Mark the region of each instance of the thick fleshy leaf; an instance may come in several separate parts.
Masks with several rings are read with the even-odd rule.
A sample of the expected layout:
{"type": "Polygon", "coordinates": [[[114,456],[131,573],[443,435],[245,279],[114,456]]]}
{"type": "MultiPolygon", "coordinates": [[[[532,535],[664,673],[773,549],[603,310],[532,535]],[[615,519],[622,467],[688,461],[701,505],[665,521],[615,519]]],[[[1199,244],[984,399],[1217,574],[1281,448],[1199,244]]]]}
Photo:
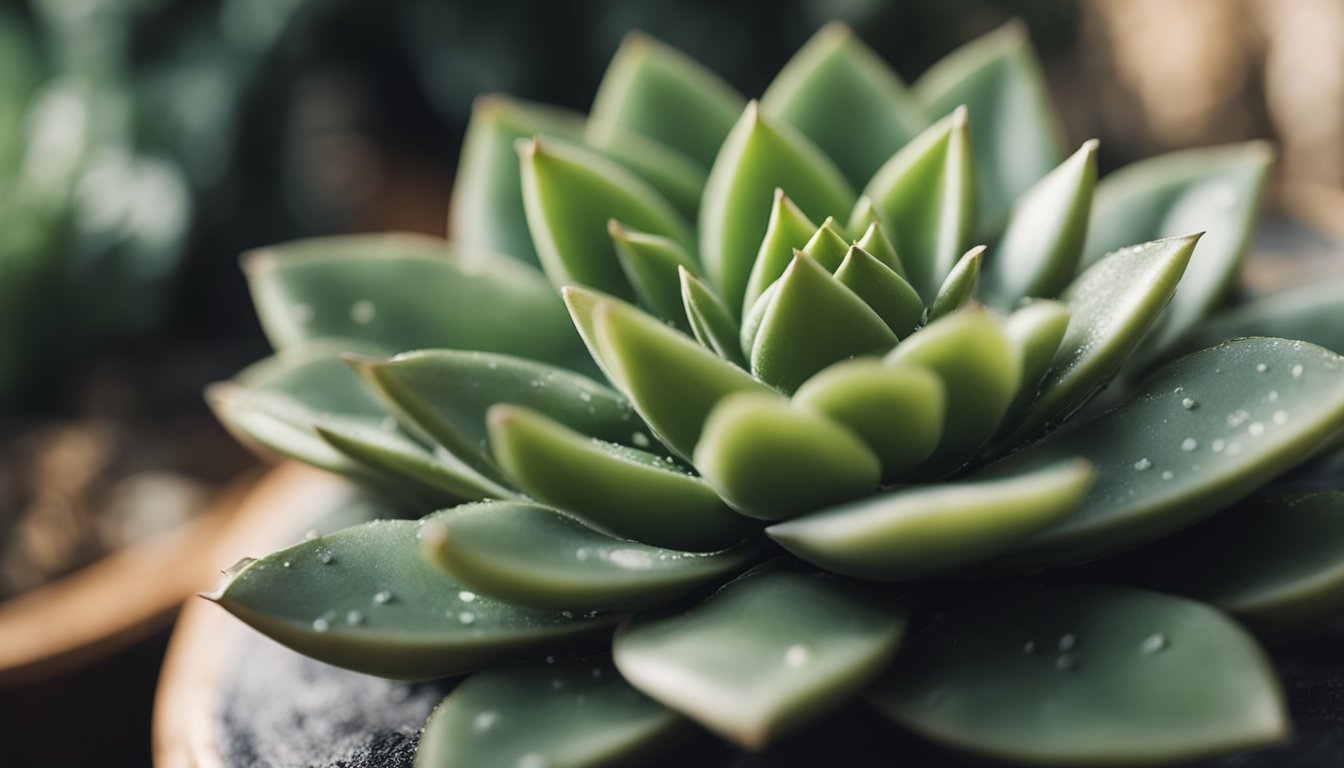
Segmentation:
{"type": "Polygon", "coordinates": [[[792,392],[804,381],[830,364],[853,356],[884,353],[899,341],[883,319],[857,295],[829,274],[823,266],[800,252],[778,282],[778,286],[756,332],[750,358],[752,372],[762,380],[784,392],[792,392]]]}
{"type": "Polygon", "coordinates": [[[534,498],[560,508],[588,523],[619,536],[658,546],[699,551],[718,549],[736,543],[752,531],[751,525],[729,509],[706,482],[663,457],[597,440],[572,431],[558,423],[525,409],[501,404],[490,411],[490,445],[508,475],[534,498]]]}
{"type": "Polygon", "coordinates": [[[1018,345],[1022,360],[1022,385],[1005,419],[1005,424],[1014,425],[1018,417],[1036,397],[1039,385],[1049,370],[1067,330],[1070,314],[1068,307],[1061,302],[1050,300],[1033,300],[1004,319],[1003,326],[1005,333],[1018,345]]]}
{"type": "Polygon", "coordinates": [[[637,444],[643,428],[627,401],[611,389],[581,375],[528,360],[508,356],[450,350],[430,350],[402,354],[387,360],[360,358],[351,360],[353,367],[405,418],[466,463],[497,476],[497,467],[488,452],[486,414],[490,407],[501,402],[529,407],[589,436],[618,443],[637,444]]]}
{"type": "Polygon", "coordinates": [[[627,36],[611,62],[599,87],[590,115],[590,136],[599,143],[607,125],[657,141],[708,167],[743,108],[744,99],[715,74],[684,54],[643,34],[635,33],[627,36]]]}
{"type": "Polygon", "coordinates": [[[986,477],[1006,477],[1078,456],[1095,466],[1098,479],[1076,513],[1008,555],[1013,562],[1047,565],[1082,561],[1132,548],[1164,537],[1221,510],[1311,456],[1344,428],[1344,359],[1314,345],[1275,339],[1252,338],[1232,341],[1175,361],[1150,378],[1130,401],[1115,410],[1021,450],[983,470],[986,477]]]}
{"type": "Polygon", "coordinates": [[[1010,447],[1063,420],[1106,385],[1120,370],[1158,318],[1185,271],[1199,235],[1155,241],[1119,250],[1091,267],[1070,286],[1061,298],[1070,310],[1069,324],[1050,368],[1024,418],[1006,440],[1005,447],[1010,447]]]}
{"type": "Polygon", "coordinates": [[[1180,535],[1143,551],[1145,580],[1161,589],[1187,595],[1219,607],[1260,632],[1279,634],[1306,629],[1337,615],[1344,606],[1344,491],[1252,498],[1180,535]],[[1154,579],[1146,573],[1155,569],[1154,579]]]}
{"type": "Polygon", "coordinates": [[[479,97],[474,106],[462,147],[449,207],[449,228],[453,241],[464,246],[513,257],[537,265],[537,256],[524,214],[519,159],[515,146],[517,140],[543,135],[579,140],[583,131],[583,116],[576,112],[543,105],[521,102],[497,95],[479,97]]]}
{"type": "Polygon", "coordinates": [[[844,260],[834,274],[835,279],[856,294],[875,312],[881,317],[891,331],[900,339],[911,334],[924,319],[923,303],[914,288],[886,264],[857,245],[851,246],[844,260]]]}
{"type": "Polygon", "coordinates": [[[1098,142],[1091,139],[1062,164],[1034,185],[1015,206],[1003,236],[985,267],[983,295],[987,303],[1004,310],[1012,310],[1023,297],[1053,298],[1067,286],[1077,273],[1088,225],[1093,190],[1097,175],[1095,158],[1098,142]]]}
{"type": "Polygon", "coordinates": [[[463,589],[418,554],[419,521],[380,520],[300,543],[259,560],[241,563],[212,598],[230,612],[270,638],[315,659],[361,672],[399,679],[425,679],[465,673],[492,664],[551,649],[568,642],[602,633],[617,617],[611,615],[577,616],[521,608],[480,597],[463,589]]]}
{"type": "Polygon", "coordinates": [[[1092,470],[1084,461],[1072,461],[1011,477],[985,481],[961,481],[910,487],[801,517],[766,529],[773,539],[798,557],[835,573],[873,580],[902,580],[936,575],[992,557],[1062,519],[1076,507],[1092,481],[1092,470]]]}
{"type": "Polygon", "coordinates": [[[685,611],[635,617],[618,632],[613,648],[615,663],[623,676],[643,692],[743,746],[754,750],[829,713],[878,675],[896,651],[907,624],[904,612],[825,576],[766,569],[734,581],[703,602],[685,611]]]}
{"type": "Polygon", "coordinates": [[[679,274],[685,315],[690,321],[691,328],[697,340],[720,356],[744,368],[747,363],[740,345],[740,329],[732,313],[711,289],[686,269],[682,269],[679,274]]]}
{"type": "Polygon", "coordinates": [[[634,296],[609,235],[609,221],[614,218],[631,228],[666,237],[689,249],[693,243],[692,233],[673,206],[646,183],[617,164],[578,147],[550,140],[537,139],[519,144],[526,218],[543,268],[557,286],[579,283],[626,299],[634,296]]]}
{"type": "Polygon", "coordinates": [[[909,643],[896,664],[868,696],[877,708],[914,731],[956,749],[1014,763],[1069,766],[1169,764],[1283,741],[1291,729],[1274,672],[1252,638],[1217,610],[1183,599],[1128,588],[1093,585],[1050,587],[1015,585],[941,617],[909,643]]]}
{"type": "Polygon", "coordinates": [[[436,238],[400,234],[348,236],[303,240],[248,253],[244,262],[256,309],[269,341],[280,350],[311,338],[337,337],[365,342],[391,351],[438,347],[498,352],[563,364],[572,363],[579,348],[552,287],[537,271],[511,260],[481,252],[463,252],[436,238]]]}
{"type": "Polygon", "coordinates": [[[1181,151],[1146,159],[1109,175],[1097,185],[1091,227],[1084,253],[1085,263],[1091,263],[1109,251],[1127,244],[1198,231],[1206,232],[1154,338],[1153,350],[1162,350],[1199,324],[1230,291],[1254,229],[1261,193],[1274,152],[1263,141],[1244,144],[1181,151]]]}
{"type": "Polygon", "coordinates": [[[805,247],[818,228],[784,193],[781,188],[774,191],[774,199],[765,234],[752,266],[743,303],[742,312],[744,318],[768,288],[775,283],[792,261],[794,252],[805,247]]]}
{"type": "Polygon", "coordinates": [[[682,153],[648,137],[631,133],[609,124],[604,126],[589,123],[585,132],[586,144],[593,149],[629,169],[642,178],[689,220],[696,215],[708,172],[708,165],[694,161],[682,153]]]}
{"type": "Polygon", "coordinates": [[[946,422],[938,447],[920,470],[921,475],[938,476],[957,468],[993,433],[1019,389],[1021,377],[1021,359],[1016,346],[1005,333],[999,322],[982,307],[969,307],[947,316],[906,339],[886,356],[884,363],[890,365],[913,365],[928,369],[939,377],[945,389],[947,407],[946,422]]]}
{"type": "MultiPolygon", "coordinates": [[[[873,221],[861,230],[863,234],[855,245],[878,259],[904,279],[907,279],[904,267],[891,241],[886,234],[887,228],[879,222],[873,221]]],[[[863,198],[860,203],[860,211],[863,201],[868,198],[863,198]]],[[[867,217],[860,216],[860,221],[867,217]]]]}
{"type": "Polygon", "coordinates": [[[414,768],[481,768],[485,766],[515,766],[519,768],[585,768],[633,764],[656,755],[684,730],[684,719],[645,696],[626,683],[608,661],[552,660],[500,667],[475,674],[454,689],[432,713],[419,740],[414,768]]]}
{"type": "Polygon", "coordinates": [[[613,382],[628,398],[662,443],[681,456],[689,457],[698,441],[706,418],[719,400],[735,392],[767,392],[767,388],[743,370],[719,357],[690,339],[632,307],[613,300],[604,300],[588,306],[596,351],[613,382]]]}
{"type": "Polygon", "coordinates": [[[776,395],[742,393],[723,399],[710,414],[694,454],[694,465],[722,497],[743,514],[760,519],[773,520],[786,519],[817,508],[856,497],[875,489],[882,474],[878,456],[855,433],[817,412],[796,407],[776,395]]]}
{"type": "Polygon", "coordinates": [[[783,189],[803,213],[814,220],[851,210],[856,196],[841,174],[821,152],[793,128],[764,116],[755,102],[751,102],[733,128],[714,162],[702,200],[699,223],[701,261],[724,302],[735,309],[743,304],[749,277],[769,221],[774,190],[783,189]]]}
{"type": "Polygon", "coordinates": [[[685,248],[670,238],[632,230],[613,219],[609,224],[609,234],[615,246],[619,263],[640,304],[664,320],[676,323],[680,329],[689,330],[682,303],[679,268],[684,268],[698,274],[699,269],[685,248]]]}
{"type": "Polygon", "coordinates": [[[959,109],[920,134],[879,169],[864,191],[891,226],[886,232],[900,257],[907,277],[927,303],[932,301],[943,281],[966,250],[973,230],[975,198],[966,110],[959,109]]]}
{"type": "Polygon", "coordinates": [[[932,322],[964,306],[975,298],[985,246],[977,246],[963,255],[943,282],[929,308],[928,321],[932,322]]]}
{"type": "Polygon", "coordinates": [[[777,279],[762,294],[755,305],[751,307],[743,319],[741,327],[740,340],[744,352],[749,355],[755,345],[755,341],[765,317],[767,311],[771,306],[780,286],[777,279]]]}
{"type": "Polygon", "coordinates": [[[849,242],[846,236],[838,230],[838,226],[834,218],[828,216],[800,251],[812,258],[829,272],[834,272],[843,260],[849,248],[849,242]]]}
{"type": "Polygon", "coordinates": [[[630,609],[662,604],[741,570],[760,558],[764,548],[758,545],[711,553],[695,553],[656,547],[609,536],[554,510],[531,504],[493,502],[461,506],[430,516],[421,534],[426,556],[465,587],[515,605],[573,611],[630,609]]]}
{"type": "Polygon", "coordinates": [[[976,232],[983,236],[1001,228],[1013,203],[1061,161],[1063,155],[1047,90],[1024,26],[1019,22],[1012,22],[950,53],[915,82],[914,93],[931,117],[940,117],[963,105],[970,109],[972,153],[975,159],[976,232]]]}
{"type": "Polygon", "coordinates": [[[891,482],[928,458],[941,439],[946,405],[942,382],[936,375],[916,366],[891,367],[876,360],[857,359],[834,364],[806,381],[792,398],[795,405],[818,412],[846,427],[863,440],[879,458],[884,482],[891,482]]]}
{"type": "Polygon", "coordinates": [[[844,24],[832,22],[817,32],[780,71],[760,100],[764,111],[791,124],[807,136],[836,163],[854,185],[866,182],[880,166],[930,122],[897,74],[844,24]]]}
{"type": "Polygon", "coordinates": [[[1307,341],[1344,355],[1344,323],[1339,322],[1344,315],[1344,280],[1325,280],[1241,303],[1226,311],[1211,317],[1196,328],[1181,346],[1193,349],[1199,349],[1233,338],[1248,336],[1269,336],[1307,341]]]}

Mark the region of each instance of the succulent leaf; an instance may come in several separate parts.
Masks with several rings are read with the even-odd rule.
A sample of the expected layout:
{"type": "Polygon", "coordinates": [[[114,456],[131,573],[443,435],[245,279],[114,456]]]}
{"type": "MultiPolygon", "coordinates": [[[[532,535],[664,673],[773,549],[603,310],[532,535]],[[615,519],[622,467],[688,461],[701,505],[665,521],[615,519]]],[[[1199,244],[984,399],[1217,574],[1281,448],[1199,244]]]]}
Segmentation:
{"type": "Polygon", "coordinates": [[[571,768],[631,764],[653,756],[684,730],[685,720],[626,684],[608,661],[548,660],[483,670],[460,684],[433,712],[420,739],[415,762],[416,768],[479,768],[483,766],[525,766],[536,764],[556,768],[571,768]]]}
{"type": "Polygon", "coordinates": [[[715,74],[684,54],[643,34],[636,33],[627,36],[616,53],[598,89],[590,115],[590,135],[599,140],[607,126],[614,126],[632,134],[649,137],[708,167],[744,106],[743,98],[715,74]]]}
{"type": "Polygon", "coordinates": [[[490,410],[490,445],[509,477],[532,497],[565,510],[586,523],[621,536],[657,546],[699,551],[718,549],[737,543],[753,531],[751,525],[729,509],[704,480],[689,473],[666,458],[587,437],[532,411],[509,405],[500,405],[490,410]]]}
{"type": "Polygon", "coordinates": [[[1038,433],[1072,413],[1109,382],[1117,374],[1162,312],[1186,269],[1199,235],[1160,240],[1116,251],[1087,270],[1060,297],[1070,310],[1068,327],[1038,393],[1016,430],[1005,441],[1008,448],[1038,433]]]}
{"type": "Polygon", "coordinates": [[[988,304],[1007,311],[1015,308],[1019,300],[1026,297],[1053,298],[1066,288],[1077,274],[1087,231],[1093,191],[1097,175],[1095,158],[1098,142],[1091,139],[1069,158],[1030,188],[1015,205],[1002,238],[985,268],[983,293],[988,304]]]}
{"type": "MultiPolygon", "coordinates": [[[[1053,113],[1040,69],[1023,24],[1011,22],[996,31],[971,42],[940,60],[914,84],[915,95],[932,118],[948,115],[963,104],[970,110],[972,151],[976,169],[976,233],[981,236],[1001,228],[1014,202],[1062,160],[1062,154],[1053,113]]],[[[1142,237],[1118,243],[1115,247],[1151,238],[1142,237]]]]}
{"type": "Polygon", "coordinates": [[[728,585],[703,602],[679,613],[638,615],[619,630],[613,648],[615,664],[627,681],[644,693],[749,749],[758,749],[829,712],[877,676],[896,651],[907,623],[903,612],[827,577],[768,569],[747,575],[728,585]]]}
{"type": "Polygon", "coordinates": [[[883,319],[856,294],[833,277],[821,264],[800,252],[780,279],[756,331],[750,358],[752,372],[763,381],[784,392],[791,393],[805,380],[832,363],[858,355],[879,354],[893,347],[898,339],[883,319]]]}
{"type": "Polygon", "coordinates": [[[983,308],[970,307],[948,315],[905,340],[884,358],[885,364],[920,366],[936,374],[943,383],[947,401],[946,421],[938,446],[919,472],[931,477],[940,476],[962,465],[993,433],[1019,390],[1022,372],[1019,352],[998,321],[983,308]]]}
{"type": "Polygon", "coordinates": [[[1092,482],[1092,469],[1083,461],[1070,461],[1001,479],[982,481],[975,480],[909,487],[807,515],[769,527],[766,532],[785,549],[808,562],[843,575],[876,580],[901,580],[937,575],[990,558],[1061,520],[1075,509],[1092,482]]]}
{"type": "Polygon", "coordinates": [[[1037,396],[1039,386],[1048,372],[1063,340],[1070,320],[1069,307],[1062,302],[1050,300],[1033,300],[1004,319],[1003,325],[1005,333],[1018,345],[1022,358],[1022,385],[1005,419],[1005,424],[1015,424],[1022,413],[1037,396]]]}
{"type": "Polygon", "coordinates": [[[1151,343],[1157,352],[1178,341],[1215,308],[1232,286],[1253,230],[1262,190],[1274,154],[1263,141],[1243,144],[1179,151],[1143,160],[1109,175],[1097,185],[1091,227],[1084,251],[1084,263],[1091,263],[1108,251],[1126,244],[1195,231],[1207,232],[1165,314],[1162,325],[1151,343]]]}
{"type": "Polygon", "coordinates": [[[398,679],[426,679],[465,673],[495,663],[511,660],[607,631],[618,615],[572,616],[521,608],[478,596],[461,588],[418,554],[420,522],[379,520],[300,543],[250,563],[231,575],[213,599],[230,612],[270,638],[313,658],[356,671],[398,679]]]}
{"type": "Polygon", "coordinates": [[[974,299],[979,279],[985,246],[976,246],[962,256],[945,279],[929,308],[927,321],[932,322],[964,306],[974,299]]]}
{"type": "Polygon", "coordinates": [[[1290,730],[1282,698],[1269,663],[1250,636],[1216,610],[1183,599],[1121,587],[1090,585],[1053,587],[1020,585],[998,590],[983,599],[939,618],[915,639],[868,697],[880,710],[916,732],[957,749],[1000,760],[1041,765],[1167,764],[1285,740],[1290,730]]]}
{"type": "Polygon", "coordinates": [[[506,602],[532,608],[577,611],[636,609],[664,603],[742,570],[761,557],[763,547],[753,544],[719,552],[695,553],[657,547],[612,537],[548,508],[532,504],[495,502],[458,506],[429,517],[421,534],[425,556],[466,588],[506,602]]]}
{"type": "Polygon", "coordinates": [[[497,94],[477,98],[469,120],[450,200],[449,228],[453,241],[463,246],[512,257],[529,264],[538,264],[536,251],[528,229],[523,208],[519,158],[515,148],[516,141],[542,135],[578,140],[583,136],[584,119],[581,114],[564,109],[517,101],[497,94]]]}
{"type": "Polygon", "coordinates": [[[694,161],[680,152],[645,136],[633,134],[611,125],[599,127],[589,122],[585,135],[587,147],[633,171],[670,203],[686,220],[692,220],[698,210],[701,193],[707,180],[708,166],[694,161]]]}
{"type": "Polygon", "coordinates": [[[632,230],[614,219],[609,222],[609,233],[615,246],[619,263],[639,303],[662,319],[674,322],[681,330],[689,330],[682,302],[679,269],[683,268],[698,274],[699,267],[684,248],[671,238],[632,230]]]}
{"type": "Polygon", "coordinates": [[[936,375],[916,366],[891,367],[873,359],[857,359],[832,365],[806,381],[793,396],[793,404],[821,414],[846,427],[865,442],[881,461],[883,482],[892,482],[928,458],[941,438],[947,404],[942,383],[936,375]]]}
{"type": "Polygon", "coordinates": [[[827,217],[823,223],[804,246],[800,249],[802,253],[810,257],[822,266],[829,272],[833,272],[837,269],[847,253],[849,246],[849,242],[845,235],[839,231],[838,225],[832,217],[827,217]]]}
{"type": "Polygon", "coordinates": [[[553,289],[537,272],[513,260],[480,252],[463,252],[436,238],[408,235],[368,235],[304,240],[251,252],[244,262],[257,313],[274,348],[283,349],[308,339],[338,337],[394,350],[441,347],[506,353],[559,364],[573,364],[579,347],[553,289]],[[520,315],[535,319],[526,325],[515,322],[520,315]]]}
{"type": "MultiPolygon", "coordinates": [[[[782,189],[776,188],[765,234],[751,268],[742,309],[744,318],[751,311],[761,297],[782,275],[794,258],[794,252],[803,248],[815,234],[817,227],[784,193],[782,189]]],[[[750,347],[743,345],[748,352],[750,347]]]]}
{"type": "Polygon", "coordinates": [[[1235,340],[1181,359],[1160,370],[1122,407],[1022,450],[984,469],[984,477],[1007,477],[1077,456],[1096,467],[1096,482],[1076,513],[1008,555],[1011,561],[1036,565],[1060,564],[1096,558],[1145,544],[1182,529],[1221,510],[1312,455],[1344,427],[1344,359],[1320,347],[1286,340],[1253,338],[1235,340]]]}
{"type": "Polygon", "coordinates": [[[731,311],[709,287],[687,270],[683,269],[679,273],[685,317],[689,319],[694,336],[702,345],[741,367],[746,368],[747,362],[740,345],[740,329],[731,311]]]}
{"type": "MultiPolygon", "coordinates": [[[[865,207],[863,202],[869,199],[865,197],[860,200],[860,207],[856,209],[857,221],[851,221],[851,227],[864,233],[854,244],[877,258],[904,279],[908,279],[904,267],[890,240],[885,233],[884,225],[863,214],[865,207]]],[[[877,214],[874,208],[873,215],[877,214]]]]}
{"type": "Polygon", "coordinates": [[[537,139],[520,144],[524,204],[528,222],[543,268],[557,286],[579,283],[622,298],[635,298],[615,251],[609,232],[609,221],[614,218],[641,231],[668,237],[688,250],[693,244],[692,234],[675,209],[651,187],[621,166],[575,146],[537,139]]]}
{"type": "Polygon", "coordinates": [[[818,31],[779,72],[760,100],[763,111],[790,124],[807,136],[836,163],[852,184],[861,184],[871,177],[879,166],[930,123],[922,109],[893,70],[844,24],[830,23],[818,31]]]}
{"type": "Polygon", "coordinates": [[[1338,321],[1344,314],[1344,280],[1325,280],[1245,302],[1211,317],[1194,329],[1182,345],[1192,350],[1200,349],[1234,338],[1249,336],[1267,336],[1295,339],[1318,345],[1344,355],[1344,324],[1338,321]]]}
{"type": "Polygon", "coordinates": [[[966,110],[959,109],[926,130],[905,146],[879,169],[863,192],[891,227],[886,233],[900,257],[906,276],[927,303],[931,302],[945,278],[965,251],[972,233],[975,200],[966,110]]]}
{"type": "Polygon", "coordinates": [[[699,217],[700,258],[724,302],[735,309],[743,304],[754,259],[766,233],[770,217],[772,193],[782,188],[803,213],[814,220],[834,212],[851,210],[856,196],[843,176],[819,150],[787,124],[779,123],[763,115],[754,101],[748,105],[716,156],[704,194],[699,217]]]}
{"type": "Polygon", "coordinates": [[[918,294],[908,282],[884,262],[860,247],[856,245],[850,247],[844,259],[834,273],[835,279],[850,290],[881,318],[898,338],[903,338],[914,332],[924,318],[924,307],[918,294]]]}
{"type": "Polygon", "coordinates": [[[815,412],[792,407],[788,401],[776,395],[741,393],[724,398],[710,414],[694,454],[694,465],[722,497],[743,515],[766,520],[785,519],[874,490],[881,476],[880,458],[851,430],[815,412]]]}

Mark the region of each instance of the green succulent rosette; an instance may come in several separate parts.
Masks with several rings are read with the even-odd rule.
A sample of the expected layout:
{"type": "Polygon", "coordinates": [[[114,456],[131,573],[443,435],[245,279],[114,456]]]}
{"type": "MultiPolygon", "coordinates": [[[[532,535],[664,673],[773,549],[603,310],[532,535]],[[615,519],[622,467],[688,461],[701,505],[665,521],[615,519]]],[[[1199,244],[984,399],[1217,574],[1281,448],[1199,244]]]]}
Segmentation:
{"type": "Polygon", "coordinates": [[[588,117],[492,95],[480,100],[468,132],[451,212],[452,242],[391,234],[287,243],[245,260],[259,317],[277,353],[210,391],[221,420],[248,443],[346,476],[381,497],[388,515],[433,513],[416,521],[384,519],[299,544],[234,570],[214,599],[257,629],[314,659],[402,680],[470,674],[428,721],[418,765],[619,765],[663,749],[698,726],[758,750],[860,698],[902,728],[966,753],[1027,764],[1167,763],[1282,741],[1291,730],[1275,675],[1253,635],[1306,628],[1344,605],[1343,492],[1285,495],[1272,482],[1336,448],[1344,425],[1344,360],[1324,346],[1344,293],[1321,294],[1314,302],[1267,298],[1228,309],[1271,156],[1259,143],[1169,154],[1097,179],[1095,141],[1067,155],[1059,145],[1037,62],[1021,29],[1012,25],[956,51],[909,87],[844,27],[829,25],[805,45],[757,101],[748,101],[698,64],[642,35],[619,49],[588,117]],[[1109,569],[1105,585],[1071,567],[1135,551],[1141,567],[1109,569]],[[1110,411],[1087,405],[1106,386],[1123,393],[1110,411]]]}

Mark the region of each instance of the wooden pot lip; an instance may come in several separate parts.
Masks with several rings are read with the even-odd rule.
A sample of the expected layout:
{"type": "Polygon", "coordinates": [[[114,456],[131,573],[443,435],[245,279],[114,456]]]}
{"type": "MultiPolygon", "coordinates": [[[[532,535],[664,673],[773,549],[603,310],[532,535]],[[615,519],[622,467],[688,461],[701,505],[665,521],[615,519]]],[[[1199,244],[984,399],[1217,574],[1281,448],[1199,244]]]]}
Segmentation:
{"type": "MultiPolygon", "coordinates": [[[[158,680],[152,723],[152,746],[155,768],[223,768],[219,734],[221,689],[235,660],[232,650],[249,629],[209,601],[191,597],[182,608],[172,634],[158,680]]],[[[329,509],[336,500],[349,493],[350,485],[333,475],[292,462],[275,467],[236,500],[232,524],[200,556],[215,574],[245,557],[268,553],[292,543],[300,533],[317,521],[310,516],[329,509]]]]}
{"type": "Polygon", "coordinates": [[[202,553],[208,552],[230,524],[236,505],[259,475],[250,471],[218,492],[206,511],[175,528],[113,552],[71,574],[0,603],[0,688],[27,686],[81,670],[136,644],[169,626],[183,598],[210,583],[213,573],[202,553]]]}

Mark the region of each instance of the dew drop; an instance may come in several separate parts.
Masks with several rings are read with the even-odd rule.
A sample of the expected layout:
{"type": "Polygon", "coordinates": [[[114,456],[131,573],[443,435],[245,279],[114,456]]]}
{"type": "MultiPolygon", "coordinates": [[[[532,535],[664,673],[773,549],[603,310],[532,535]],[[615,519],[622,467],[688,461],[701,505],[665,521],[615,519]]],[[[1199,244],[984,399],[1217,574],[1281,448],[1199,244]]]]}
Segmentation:
{"type": "Polygon", "coordinates": [[[1198,447],[1198,441],[1192,437],[1187,437],[1181,444],[1181,450],[1185,452],[1190,452],[1196,450],[1198,447]]]}
{"type": "Polygon", "coordinates": [[[1246,422],[1250,416],[1247,411],[1239,409],[1228,415],[1226,421],[1228,426],[1232,428],[1237,428],[1246,422]]]}
{"type": "Polygon", "coordinates": [[[1149,459],[1145,457],[1134,463],[1134,469],[1141,472],[1149,469],[1152,467],[1152,463],[1149,459]]]}
{"type": "Polygon", "coordinates": [[[475,613],[468,611],[463,611],[457,616],[460,623],[467,625],[473,624],[476,619],[475,613]]]}
{"type": "Polygon", "coordinates": [[[481,732],[490,730],[495,724],[498,718],[498,714],[493,711],[487,710],[479,713],[473,720],[473,726],[476,731],[481,732]]]}
{"type": "Polygon", "coordinates": [[[1272,420],[1275,425],[1283,425],[1287,423],[1289,417],[1287,412],[1283,410],[1278,410],[1272,416],[1272,420]]]}
{"type": "Polygon", "coordinates": [[[1164,470],[1161,474],[1161,479],[1165,481],[1169,481],[1174,479],[1174,472],[1170,470],[1164,470]]]}
{"type": "Polygon", "coordinates": [[[320,561],[325,565],[329,565],[334,563],[335,561],[334,555],[329,551],[323,551],[319,557],[320,561]]]}
{"type": "Polygon", "coordinates": [[[1075,635],[1071,633],[1066,634],[1061,636],[1058,642],[1058,649],[1061,651],[1068,651],[1074,648],[1077,643],[1077,639],[1075,635]]]}
{"type": "Polygon", "coordinates": [[[1198,401],[1192,398],[1187,397],[1182,399],[1181,404],[1185,410],[1193,410],[1199,407],[1198,401]]]}
{"type": "Polygon", "coordinates": [[[611,551],[607,558],[611,563],[628,570],[647,570],[653,567],[653,560],[649,553],[642,550],[624,548],[611,551]]]}
{"type": "Polygon", "coordinates": [[[1072,655],[1065,653],[1067,654],[1062,654],[1056,659],[1054,667],[1058,670],[1064,672],[1072,670],[1076,665],[1076,660],[1072,655]]]}
{"type": "Polygon", "coordinates": [[[553,655],[547,655],[545,658],[546,663],[552,665],[556,663],[556,657],[553,655]]]}
{"type": "Polygon", "coordinates": [[[800,668],[806,665],[810,660],[810,651],[806,645],[800,644],[794,644],[787,649],[784,659],[786,666],[793,668],[800,668]]]}
{"type": "Polygon", "coordinates": [[[1264,363],[1260,363],[1255,366],[1255,370],[1260,373],[1265,373],[1268,369],[1268,365],[1264,363]]]}
{"type": "Polygon", "coordinates": [[[646,434],[641,431],[639,431],[632,434],[632,443],[639,448],[646,448],[650,446],[650,439],[646,434]]]}
{"type": "Polygon", "coordinates": [[[1152,655],[1161,651],[1167,647],[1167,639],[1162,633],[1154,633],[1143,640],[1140,646],[1141,652],[1145,655],[1152,655]]]}
{"type": "Polygon", "coordinates": [[[587,561],[591,556],[591,550],[587,547],[578,548],[575,553],[576,558],[580,561],[587,561]]]}
{"type": "Polygon", "coordinates": [[[1184,388],[1180,386],[1178,386],[1174,388],[1173,393],[1178,395],[1183,393],[1184,392],[1184,388]]]}
{"type": "Polygon", "coordinates": [[[1243,447],[1238,443],[1233,442],[1227,445],[1226,450],[1227,455],[1236,455],[1240,453],[1243,447]]]}
{"type": "Polygon", "coordinates": [[[393,600],[393,596],[391,592],[386,590],[383,590],[376,593],[373,598],[373,602],[380,605],[385,605],[393,600]]]}
{"type": "Polygon", "coordinates": [[[376,309],[373,303],[367,300],[359,300],[352,304],[350,310],[350,317],[355,324],[365,325],[371,322],[374,318],[376,313],[376,309]]]}
{"type": "Polygon", "coordinates": [[[1027,641],[1023,646],[1023,653],[1027,655],[1035,655],[1037,648],[1035,641],[1027,641]]]}
{"type": "Polygon", "coordinates": [[[1265,431],[1265,425],[1261,422],[1254,422],[1248,426],[1248,433],[1252,436],[1261,436],[1265,431]]]}
{"type": "Polygon", "coordinates": [[[551,686],[552,690],[562,690],[565,686],[564,681],[560,679],[551,679],[551,686]]]}
{"type": "Polygon", "coordinates": [[[282,565],[284,568],[288,568],[292,567],[292,565],[291,561],[285,560],[287,561],[283,561],[282,565]]]}
{"type": "Polygon", "coordinates": [[[1300,364],[1295,364],[1291,369],[1291,375],[1295,378],[1300,378],[1304,371],[1304,367],[1300,364]]]}
{"type": "Polygon", "coordinates": [[[1279,394],[1277,390],[1271,390],[1267,393],[1266,400],[1267,402],[1272,403],[1279,401],[1279,394]]]}
{"type": "Polygon", "coordinates": [[[591,672],[591,676],[595,679],[600,679],[604,677],[605,673],[604,669],[600,668],[594,668],[591,672]]]}
{"type": "Polygon", "coordinates": [[[326,633],[330,628],[330,621],[325,618],[317,618],[312,623],[313,630],[319,633],[326,633]]]}
{"type": "Polygon", "coordinates": [[[1214,452],[1222,452],[1226,444],[1224,440],[1220,438],[1215,438],[1210,445],[1210,449],[1214,452]]]}
{"type": "Polygon", "coordinates": [[[579,396],[582,402],[588,403],[592,401],[592,396],[589,392],[585,391],[580,391],[579,396]]]}
{"type": "Polygon", "coordinates": [[[477,596],[474,592],[463,590],[458,593],[458,597],[461,602],[468,603],[474,602],[477,598],[477,596]]]}
{"type": "Polygon", "coordinates": [[[304,537],[305,540],[313,540],[318,538],[318,532],[315,528],[310,528],[305,532],[304,537]]]}
{"type": "Polygon", "coordinates": [[[353,626],[362,624],[364,621],[364,617],[362,613],[356,610],[350,610],[346,616],[346,623],[353,626]]]}

